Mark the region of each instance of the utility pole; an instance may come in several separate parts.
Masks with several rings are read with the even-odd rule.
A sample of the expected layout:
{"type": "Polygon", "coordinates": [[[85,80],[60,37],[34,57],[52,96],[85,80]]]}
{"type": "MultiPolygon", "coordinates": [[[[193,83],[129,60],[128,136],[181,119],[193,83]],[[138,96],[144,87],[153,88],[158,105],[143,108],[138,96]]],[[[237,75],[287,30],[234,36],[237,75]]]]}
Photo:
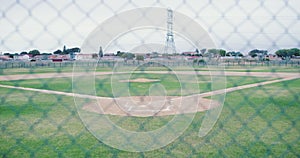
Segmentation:
{"type": "Polygon", "coordinates": [[[167,12],[167,31],[166,42],[164,52],[165,55],[170,54],[175,54],[176,52],[175,44],[174,40],[173,27],[173,11],[170,9],[168,9],[167,12]]]}

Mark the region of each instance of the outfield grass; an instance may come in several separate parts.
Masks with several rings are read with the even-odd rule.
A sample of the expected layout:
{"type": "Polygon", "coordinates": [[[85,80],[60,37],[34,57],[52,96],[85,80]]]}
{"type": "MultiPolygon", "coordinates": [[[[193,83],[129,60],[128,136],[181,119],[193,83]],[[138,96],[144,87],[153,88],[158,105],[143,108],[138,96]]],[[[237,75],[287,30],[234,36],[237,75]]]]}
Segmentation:
{"type": "Polygon", "coordinates": [[[0,74],[1,75],[9,75],[24,74],[28,74],[45,73],[55,73],[68,72],[72,72],[73,70],[73,68],[72,67],[68,67],[60,68],[59,67],[55,68],[54,67],[52,68],[48,68],[40,67],[42,68],[37,67],[35,68],[15,68],[1,69],[0,74]]]}
{"type": "MultiPolygon", "coordinates": [[[[0,69],[0,75],[9,75],[26,74],[32,74],[49,73],[62,73],[73,72],[73,67],[69,67],[71,66],[67,67],[42,67],[24,68],[16,68],[0,69]]],[[[113,70],[112,67],[100,67],[102,68],[98,68],[97,71],[102,71],[100,72],[107,71],[111,71],[113,70]]]]}
{"type": "MultiPolygon", "coordinates": [[[[177,140],[167,146],[157,150],[141,153],[135,153],[117,150],[106,145],[100,142],[88,132],[80,120],[77,114],[72,97],[54,95],[10,89],[0,88],[1,101],[0,108],[1,139],[0,144],[0,156],[5,157],[55,157],[59,156],[70,157],[82,157],[86,156],[101,157],[218,157],[300,157],[300,106],[299,108],[300,79],[289,81],[227,93],[226,99],[223,110],[217,123],[209,134],[202,139],[197,136],[200,125],[205,113],[199,112],[190,126],[177,140]]],[[[132,117],[110,116],[111,119],[121,126],[129,130],[138,131],[146,131],[158,128],[172,118],[171,116],[142,118],[132,117]]],[[[69,79],[61,78],[63,79],[53,79],[46,82],[51,87],[56,90],[60,90],[59,87],[64,85],[69,79]],[[50,84],[56,84],[60,82],[61,85],[53,88],[50,84]]],[[[44,88],[44,84],[41,84],[41,80],[29,80],[27,81],[14,81],[26,86],[39,85],[34,88],[44,88]]],[[[232,78],[239,84],[242,82],[242,78],[232,78]]],[[[259,77],[254,80],[260,81],[259,77]]]]}
{"type": "MultiPolygon", "coordinates": [[[[182,94],[182,95],[186,95],[193,94],[199,92],[201,93],[211,91],[212,82],[210,76],[197,75],[197,80],[199,81],[193,80],[193,76],[185,75],[187,77],[188,82],[184,82],[180,83],[178,79],[175,75],[140,73],[135,73],[130,76],[130,79],[145,78],[152,79],[156,79],[161,80],[156,82],[142,83],[137,83],[119,82],[119,80],[115,80],[117,81],[112,83],[121,90],[129,88],[130,94],[133,96],[137,96],[148,95],[149,89],[154,83],[158,83],[163,85],[167,92],[167,95],[174,96],[182,94]],[[198,85],[199,89],[196,89],[198,85]],[[192,80],[188,80],[190,78],[192,80]]],[[[68,92],[72,92],[72,78],[47,78],[45,79],[16,80],[8,81],[0,81],[0,84],[41,89],[53,90],[58,91],[68,92]]],[[[254,83],[267,81],[276,79],[274,78],[266,77],[262,77],[226,76],[226,88],[233,87],[254,83]]],[[[96,91],[98,96],[109,97],[113,97],[111,81],[111,75],[101,75],[96,77],[95,81],[95,85],[96,91]]],[[[125,77],[124,75],[114,75],[121,79],[125,77]]],[[[85,79],[81,79],[80,82],[84,83],[85,79]]],[[[89,77],[86,82],[90,81],[89,77]]]]}

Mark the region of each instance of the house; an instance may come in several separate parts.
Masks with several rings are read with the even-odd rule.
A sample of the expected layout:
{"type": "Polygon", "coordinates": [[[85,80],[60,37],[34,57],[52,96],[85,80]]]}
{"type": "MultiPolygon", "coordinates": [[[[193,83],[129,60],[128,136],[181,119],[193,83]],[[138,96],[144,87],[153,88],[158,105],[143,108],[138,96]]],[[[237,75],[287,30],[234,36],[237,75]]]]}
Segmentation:
{"type": "Polygon", "coordinates": [[[69,54],[70,56],[69,55],[70,59],[70,60],[74,60],[76,55],[76,54],[80,53],[81,49],[77,47],[67,49],[65,45],[63,48],[63,54],[69,54]]]}
{"type": "Polygon", "coordinates": [[[199,59],[199,57],[197,56],[188,56],[184,59],[189,60],[199,59]]]}
{"type": "Polygon", "coordinates": [[[4,55],[0,55],[0,61],[7,61],[12,59],[8,56],[4,55]]]}
{"type": "Polygon", "coordinates": [[[24,55],[15,55],[14,54],[13,59],[16,60],[29,61],[30,57],[30,56],[26,54],[24,55]]]}
{"type": "Polygon", "coordinates": [[[53,61],[54,62],[61,62],[66,60],[70,60],[70,55],[68,54],[63,55],[53,54],[55,55],[51,55],[47,58],[53,61]]]}
{"type": "Polygon", "coordinates": [[[75,60],[91,60],[98,59],[98,55],[96,54],[85,54],[79,53],[75,55],[75,60]]]}
{"type": "Polygon", "coordinates": [[[124,59],[118,56],[104,56],[100,59],[103,60],[108,60],[119,61],[123,61],[124,59]]]}
{"type": "Polygon", "coordinates": [[[182,55],[185,56],[194,56],[198,54],[197,52],[182,52],[182,55]]]}
{"type": "Polygon", "coordinates": [[[36,55],[34,58],[34,59],[39,60],[48,60],[50,56],[50,55],[43,54],[41,55],[36,55]]]}

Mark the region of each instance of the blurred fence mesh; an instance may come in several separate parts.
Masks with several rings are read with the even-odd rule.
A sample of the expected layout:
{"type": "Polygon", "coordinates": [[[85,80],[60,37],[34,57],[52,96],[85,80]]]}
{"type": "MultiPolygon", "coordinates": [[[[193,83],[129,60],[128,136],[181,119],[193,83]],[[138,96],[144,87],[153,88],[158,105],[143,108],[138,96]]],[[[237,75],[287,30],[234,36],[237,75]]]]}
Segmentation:
{"type": "MultiPolygon", "coordinates": [[[[0,91],[1,95],[0,108],[0,122],[1,126],[0,143],[0,156],[5,157],[300,157],[300,120],[299,95],[300,91],[299,66],[299,60],[251,61],[238,59],[223,61],[228,71],[236,72],[245,71],[246,75],[227,75],[227,88],[282,79],[287,80],[231,92],[227,94],[223,110],[217,123],[208,135],[202,139],[197,136],[201,121],[206,113],[202,112],[197,113],[191,125],[180,137],[170,144],[160,149],[144,152],[129,152],[116,149],[109,146],[96,139],[86,128],[81,121],[75,108],[73,98],[69,95],[48,94],[33,90],[18,89],[14,87],[24,87],[38,89],[43,89],[72,93],[72,62],[55,63],[38,61],[36,62],[0,61],[0,91]]],[[[154,1],[88,1],[84,0],[62,1],[47,1],[43,0],[29,1],[2,1],[0,7],[1,12],[0,24],[1,56],[5,53],[18,53],[31,50],[36,48],[48,54],[50,50],[55,50],[64,45],[71,46],[79,46],[91,31],[106,19],[123,11],[141,7],[157,7],[170,8],[191,17],[203,26],[215,41],[217,47],[230,51],[240,51],[244,53],[253,49],[264,49],[274,53],[277,49],[300,47],[300,14],[298,1],[294,0],[257,0],[253,1],[239,0],[234,0],[223,2],[215,0],[199,1],[190,1],[180,0],[171,2],[162,0],[154,1]]],[[[157,129],[171,120],[173,116],[144,117],[109,116],[116,124],[125,129],[142,132],[157,129]]],[[[193,66],[199,71],[207,71],[206,64],[192,61],[181,62],[166,62],[165,65],[184,69],[187,64],[193,66]]],[[[100,77],[97,89],[100,96],[111,97],[110,87],[106,85],[109,79],[100,77]]],[[[115,63],[110,61],[94,63],[82,62],[82,66],[96,66],[99,71],[111,71],[115,63]]],[[[210,88],[209,79],[200,73],[198,79],[209,84],[200,84],[200,88],[207,92],[210,88]]],[[[157,79],[164,80],[169,80],[168,76],[155,74],[157,79]]],[[[131,63],[122,63],[131,66],[140,66],[139,62],[131,63]]],[[[144,38],[135,33],[136,38],[140,43],[144,38]]],[[[155,67],[155,63],[146,65],[146,67],[155,67]]],[[[154,77],[151,75],[140,75],[145,78],[154,77]]],[[[134,95],[143,92],[133,90],[134,95]]],[[[161,70],[169,71],[163,67],[161,70]]]]}

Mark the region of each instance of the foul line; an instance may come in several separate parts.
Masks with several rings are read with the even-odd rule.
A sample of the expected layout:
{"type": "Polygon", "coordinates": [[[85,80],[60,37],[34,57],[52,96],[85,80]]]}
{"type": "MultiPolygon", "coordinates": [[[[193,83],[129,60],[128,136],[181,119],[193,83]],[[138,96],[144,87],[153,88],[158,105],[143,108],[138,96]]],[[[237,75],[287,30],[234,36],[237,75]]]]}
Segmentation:
{"type": "Polygon", "coordinates": [[[0,87],[5,88],[16,89],[20,90],[31,91],[43,93],[50,94],[62,95],[76,97],[92,99],[98,99],[109,98],[107,97],[102,97],[90,95],[83,94],[79,94],[66,92],[57,91],[41,89],[30,88],[22,87],[13,86],[5,85],[0,84],[0,87]]]}

